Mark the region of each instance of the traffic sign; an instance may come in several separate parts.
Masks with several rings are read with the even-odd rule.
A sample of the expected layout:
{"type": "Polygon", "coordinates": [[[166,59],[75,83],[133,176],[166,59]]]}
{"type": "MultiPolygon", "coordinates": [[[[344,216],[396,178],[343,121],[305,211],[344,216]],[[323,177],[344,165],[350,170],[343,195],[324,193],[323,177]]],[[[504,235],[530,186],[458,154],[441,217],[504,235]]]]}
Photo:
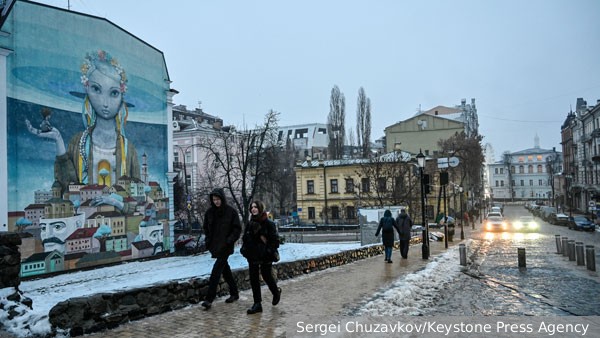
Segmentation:
{"type": "Polygon", "coordinates": [[[438,167],[439,169],[443,168],[454,167],[458,166],[459,162],[459,159],[456,157],[451,157],[447,158],[439,158],[437,159],[438,163],[438,167]]]}

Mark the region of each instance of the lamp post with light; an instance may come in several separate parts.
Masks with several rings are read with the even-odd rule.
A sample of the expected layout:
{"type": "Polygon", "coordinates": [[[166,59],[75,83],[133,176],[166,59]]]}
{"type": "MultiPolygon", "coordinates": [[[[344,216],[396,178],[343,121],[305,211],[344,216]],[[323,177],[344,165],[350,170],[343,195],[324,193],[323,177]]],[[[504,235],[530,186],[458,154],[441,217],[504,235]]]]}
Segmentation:
{"type": "Polygon", "coordinates": [[[425,190],[424,173],[424,169],[426,161],[426,158],[423,154],[421,148],[419,153],[416,157],[420,175],[421,202],[421,206],[422,220],[424,227],[422,231],[422,259],[429,259],[430,252],[429,247],[429,228],[428,223],[426,219],[425,204],[425,190]]]}

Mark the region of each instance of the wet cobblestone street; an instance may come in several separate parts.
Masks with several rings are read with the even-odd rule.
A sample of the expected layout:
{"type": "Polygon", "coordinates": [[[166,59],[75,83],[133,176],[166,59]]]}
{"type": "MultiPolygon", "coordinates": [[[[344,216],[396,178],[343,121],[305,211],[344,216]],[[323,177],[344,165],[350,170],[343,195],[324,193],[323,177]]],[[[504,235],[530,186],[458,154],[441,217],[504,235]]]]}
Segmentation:
{"type": "Polygon", "coordinates": [[[540,233],[518,234],[474,232],[467,244],[470,264],[442,294],[436,305],[424,311],[424,315],[440,315],[529,316],[593,316],[600,315],[600,280],[598,272],[588,271],[585,266],[579,266],[561,254],[557,254],[554,233],[562,233],[571,237],[578,236],[594,245],[599,233],[564,232],[566,230],[553,225],[544,224],[540,233]],[[517,248],[526,248],[527,269],[518,269],[518,261],[517,248]]]}

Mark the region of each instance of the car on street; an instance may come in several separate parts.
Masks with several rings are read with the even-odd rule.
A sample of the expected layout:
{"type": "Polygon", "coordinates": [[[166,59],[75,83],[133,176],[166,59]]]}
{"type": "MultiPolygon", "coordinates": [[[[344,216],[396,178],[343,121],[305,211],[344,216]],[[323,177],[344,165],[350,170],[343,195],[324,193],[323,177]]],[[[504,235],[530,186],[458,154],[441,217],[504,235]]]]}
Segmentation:
{"type": "Polygon", "coordinates": [[[493,212],[491,211],[487,214],[486,219],[487,219],[491,217],[498,217],[503,218],[503,215],[499,212],[493,212]]]}
{"type": "Polygon", "coordinates": [[[526,232],[537,231],[539,230],[539,225],[532,216],[522,216],[515,220],[512,224],[512,228],[516,231],[526,232]]]}
{"type": "Polygon", "coordinates": [[[483,228],[487,231],[507,231],[508,229],[508,223],[503,217],[499,216],[490,216],[486,219],[485,224],[485,228],[483,228]]]}
{"type": "Polygon", "coordinates": [[[585,216],[577,215],[579,216],[574,216],[569,218],[568,227],[570,229],[578,230],[593,231],[595,230],[595,226],[594,222],[587,217],[585,216]]]}
{"type": "Polygon", "coordinates": [[[569,216],[565,214],[561,213],[551,213],[549,217],[549,223],[556,225],[567,226],[569,221],[569,216]]]}

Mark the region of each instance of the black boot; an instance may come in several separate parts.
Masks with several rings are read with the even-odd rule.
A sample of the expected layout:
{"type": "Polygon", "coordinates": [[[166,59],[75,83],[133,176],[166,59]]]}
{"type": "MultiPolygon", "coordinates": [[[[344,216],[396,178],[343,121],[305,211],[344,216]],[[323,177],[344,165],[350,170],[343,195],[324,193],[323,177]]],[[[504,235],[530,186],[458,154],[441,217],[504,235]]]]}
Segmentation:
{"type": "Polygon", "coordinates": [[[227,303],[232,303],[239,299],[239,294],[233,294],[224,301],[227,303]]]}
{"type": "Polygon", "coordinates": [[[252,307],[251,308],[247,310],[247,314],[253,314],[257,313],[262,312],[262,307],[261,303],[254,303],[252,307]]]}
{"type": "Polygon", "coordinates": [[[275,306],[279,303],[281,296],[282,289],[281,288],[277,288],[277,294],[274,294],[273,296],[272,305],[275,306]]]}

